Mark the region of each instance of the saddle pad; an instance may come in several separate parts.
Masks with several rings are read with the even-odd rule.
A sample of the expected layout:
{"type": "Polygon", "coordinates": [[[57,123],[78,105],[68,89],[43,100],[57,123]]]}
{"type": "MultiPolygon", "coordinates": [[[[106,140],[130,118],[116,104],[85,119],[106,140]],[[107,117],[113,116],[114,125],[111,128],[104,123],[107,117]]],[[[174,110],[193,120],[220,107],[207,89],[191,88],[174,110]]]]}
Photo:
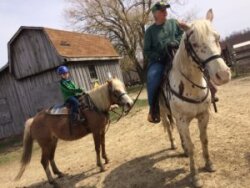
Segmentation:
{"type": "Polygon", "coordinates": [[[63,105],[55,105],[46,110],[47,113],[53,115],[68,115],[69,113],[69,112],[68,108],[63,105]]]}

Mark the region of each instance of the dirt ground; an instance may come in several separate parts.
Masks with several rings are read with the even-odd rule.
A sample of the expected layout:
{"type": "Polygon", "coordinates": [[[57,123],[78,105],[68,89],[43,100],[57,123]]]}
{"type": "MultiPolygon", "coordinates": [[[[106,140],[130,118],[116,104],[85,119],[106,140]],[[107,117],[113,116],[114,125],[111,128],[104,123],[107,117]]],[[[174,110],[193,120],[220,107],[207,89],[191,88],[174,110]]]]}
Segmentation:
{"type": "MultiPolygon", "coordinates": [[[[66,188],[77,187],[96,188],[177,188],[191,187],[189,180],[189,160],[181,155],[182,151],[179,138],[175,131],[175,135],[178,145],[178,149],[174,151],[169,149],[170,143],[160,124],[156,125],[149,124],[146,120],[147,110],[149,110],[145,107],[135,109],[131,114],[124,118],[117,124],[112,124],[106,136],[106,142],[107,152],[111,162],[107,165],[105,173],[99,173],[99,169],[95,165],[96,161],[93,140],[91,135],[79,140],[71,142],[60,141],[56,154],[56,161],[60,170],[68,174],[62,178],[56,180],[61,187],[66,188]]],[[[204,163],[202,156],[198,129],[196,125],[196,121],[193,121],[190,127],[193,138],[199,158],[197,163],[200,168],[200,174],[206,188],[231,188],[250,187],[250,88],[250,77],[233,80],[228,84],[219,88],[218,95],[220,99],[218,106],[219,113],[215,114],[212,109],[212,115],[208,129],[210,153],[217,170],[215,173],[207,173],[202,170],[204,163]]],[[[21,180],[17,182],[12,181],[16,174],[19,168],[18,160],[6,164],[0,167],[0,187],[11,187],[49,188],[53,187],[47,183],[46,177],[40,162],[40,150],[35,150],[30,164],[26,170],[21,180]]],[[[145,90],[141,97],[146,97],[145,90]]]]}

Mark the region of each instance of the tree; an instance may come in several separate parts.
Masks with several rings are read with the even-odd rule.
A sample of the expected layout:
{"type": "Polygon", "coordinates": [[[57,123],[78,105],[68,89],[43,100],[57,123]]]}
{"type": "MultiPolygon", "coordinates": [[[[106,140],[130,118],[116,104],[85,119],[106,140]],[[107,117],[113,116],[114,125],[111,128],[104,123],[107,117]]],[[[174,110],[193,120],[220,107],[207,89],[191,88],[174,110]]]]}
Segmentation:
{"type": "MultiPolygon", "coordinates": [[[[66,11],[66,17],[75,29],[81,32],[86,32],[95,34],[102,35],[109,38],[116,48],[120,54],[120,55],[128,57],[130,61],[126,61],[134,64],[134,66],[128,66],[134,68],[138,73],[142,82],[144,79],[144,67],[139,59],[144,59],[142,54],[144,34],[145,34],[145,26],[153,19],[150,15],[150,9],[155,1],[153,0],[67,0],[72,4],[66,11]]],[[[174,0],[178,2],[182,0],[174,0]]]]}

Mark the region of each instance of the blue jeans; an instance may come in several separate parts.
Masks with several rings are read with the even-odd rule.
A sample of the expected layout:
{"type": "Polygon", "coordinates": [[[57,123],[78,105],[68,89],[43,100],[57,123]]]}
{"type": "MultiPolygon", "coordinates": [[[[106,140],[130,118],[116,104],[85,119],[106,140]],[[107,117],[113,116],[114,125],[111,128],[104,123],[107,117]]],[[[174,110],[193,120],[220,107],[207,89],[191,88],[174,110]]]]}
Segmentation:
{"type": "Polygon", "coordinates": [[[73,114],[77,114],[78,112],[78,108],[80,104],[78,100],[75,96],[73,96],[69,97],[66,101],[66,103],[70,104],[71,112],[71,116],[73,114]]]}
{"type": "Polygon", "coordinates": [[[159,107],[159,103],[157,99],[157,96],[161,81],[163,77],[165,68],[165,65],[161,63],[157,62],[150,62],[147,73],[147,85],[148,101],[150,108],[150,110],[152,110],[156,107],[157,108],[159,107]]]}

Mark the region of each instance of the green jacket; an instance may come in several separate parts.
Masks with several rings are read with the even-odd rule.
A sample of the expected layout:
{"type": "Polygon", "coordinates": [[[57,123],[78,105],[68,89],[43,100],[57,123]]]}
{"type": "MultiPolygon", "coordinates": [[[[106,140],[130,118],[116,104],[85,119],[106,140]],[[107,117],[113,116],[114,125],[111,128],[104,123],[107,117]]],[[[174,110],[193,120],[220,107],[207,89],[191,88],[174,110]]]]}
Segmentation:
{"type": "Polygon", "coordinates": [[[66,101],[69,97],[74,96],[83,92],[83,90],[76,86],[71,80],[67,79],[68,80],[64,79],[61,79],[60,84],[60,88],[63,95],[64,100],[66,101]]]}
{"type": "Polygon", "coordinates": [[[179,26],[177,20],[173,19],[168,19],[164,24],[160,25],[152,24],[146,31],[144,39],[144,53],[146,57],[149,62],[161,61],[163,59],[167,56],[167,47],[170,43],[179,45],[183,32],[179,26]]]}

